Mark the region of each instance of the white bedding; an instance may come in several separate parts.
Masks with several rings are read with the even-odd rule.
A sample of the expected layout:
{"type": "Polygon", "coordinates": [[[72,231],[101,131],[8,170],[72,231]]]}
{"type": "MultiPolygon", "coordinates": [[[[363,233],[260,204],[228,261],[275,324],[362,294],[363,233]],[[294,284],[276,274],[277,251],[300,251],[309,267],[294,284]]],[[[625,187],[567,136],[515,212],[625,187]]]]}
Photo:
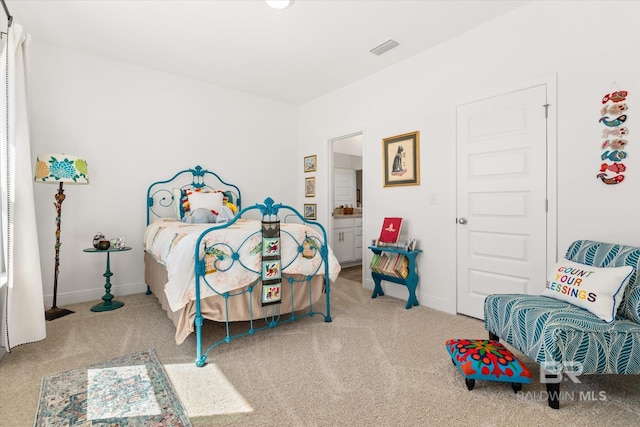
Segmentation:
{"type": "MultiPolygon", "coordinates": [[[[144,240],[144,248],[166,267],[169,278],[164,291],[171,309],[175,312],[181,309],[191,300],[195,300],[195,267],[194,258],[196,241],[201,233],[216,224],[189,224],[173,219],[161,219],[150,224],[145,231],[144,240]]],[[[209,247],[215,242],[223,242],[227,245],[214,246],[229,255],[243,244],[239,252],[241,261],[249,270],[236,262],[232,264],[228,257],[218,266],[220,270],[206,275],[206,279],[216,292],[201,281],[201,298],[242,288],[259,279],[261,270],[261,252],[255,248],[262,246],[261,221],[240,219],[227,228],[212,231],[205,236],[204,243],[209,247]]],[[[317,230],[305,225],[281,223],[281,261],[284,275],[311,275],[315,273],[324,274],[324,268],[319,254],[309,260],[298,255],[298,244],[304,241],[305,235],[318,237],[322,239],[317,230]],[[291,234],[297,243],[292,240],[287,233],[291,234]]],[[[334,281],[340,271],[340,265],[329,247],[328,259],[330,280],[334,281]]],[[[202,257],[205,249],[201,247],[199,252],[202,257]]]]}

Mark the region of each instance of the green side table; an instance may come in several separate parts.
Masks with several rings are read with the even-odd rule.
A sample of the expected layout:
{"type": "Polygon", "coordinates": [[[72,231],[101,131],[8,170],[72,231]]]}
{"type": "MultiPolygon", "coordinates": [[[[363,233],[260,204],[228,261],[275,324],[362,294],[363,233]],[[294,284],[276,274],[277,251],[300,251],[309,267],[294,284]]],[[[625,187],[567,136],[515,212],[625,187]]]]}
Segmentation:
{"type": "Polygon", "coordinates": [[[123,306],[124,302],[113,301],[114,296],[110,292],[111,284],[110,279],[113,274],[110,270],[110,252],[123,252],[131,250],[131,247],[126,247],[119,249],[115,248],[111,248],[104,250],[93,248],[88,248],[83,250],[84,252],[95,253],[107,253],[106,270],[103,275],[106,279],[105,284],[105,289],[106,293],[102,298],[103,302],[96,305],[91,308],[91,311],[96,312],[112,311],[123,306]]]}

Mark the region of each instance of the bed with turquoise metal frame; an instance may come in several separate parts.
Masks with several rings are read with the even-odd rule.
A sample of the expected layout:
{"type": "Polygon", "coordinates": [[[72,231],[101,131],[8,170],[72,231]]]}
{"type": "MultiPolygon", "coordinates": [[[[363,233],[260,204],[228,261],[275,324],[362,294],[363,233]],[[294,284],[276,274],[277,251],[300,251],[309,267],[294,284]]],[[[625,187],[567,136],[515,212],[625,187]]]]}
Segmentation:
{"type": "MultiPolygon", "coordinates": [[[[264,202],[243,208],[240,189],[236,185],[227,183],[215,173],[198,166],[178,172],[169,179],[152,183],[147,190],[147,228],[145,232],[145,280],[148,286],[148,293],[156,296],[176,327],[176,343],[180,344],[195,331],[196,365],[203,366],[211,350],[221,344],[306,317],[319,315],[327,322],[331,322],[330,303],[330,285],[340,272],[340,266],[328,245],[326,231],[319,222],[306,220],[295,208],[266,198],[264,202]],[[220,222],[197,224],[186,223],[183,216],[189,214],[188,199],[194,207],[196,199],[185,195],[199,193],[198,197],[222,192],[224,206],[234,209],[233,216],[220,222]],[[225,323],[224,335],[206,347],[203,343],[203,328],[206,320],[225,323]]],[[[224,216],[212,209],[219,218],[224,216]]]]}

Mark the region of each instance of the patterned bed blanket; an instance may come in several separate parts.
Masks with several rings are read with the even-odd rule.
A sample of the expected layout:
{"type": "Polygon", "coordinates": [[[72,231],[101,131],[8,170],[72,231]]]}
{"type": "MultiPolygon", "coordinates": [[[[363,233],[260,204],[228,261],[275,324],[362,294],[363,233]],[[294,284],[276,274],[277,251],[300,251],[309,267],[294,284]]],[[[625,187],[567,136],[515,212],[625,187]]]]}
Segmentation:
{"type": "MultiPolygon", "coordinates": [[[[207,233],[199,251],[200,257],[205,256],[205,248],[217,258],[215,268],[208,267],[205,278],[209,286],[201,282],[201,298],[233,291],[254,283],[261,277],[261,250],[262,238],[260,221],[248,219],[240,219],[226,228],[216,229],[207,233]],[[239,260],[234,260],[232,256],[234,252],[239,254],[239,260]]],[[[189,224],[173,219],[162,219],[149,224],[144,235],[144,248],[166,267],[168,275],[168,281],[165,287],[165,293],[172,311],[179,311],[190,301],[196,299],[195,284],[195,246],[199,235],[216,224],[189,224]]],[[[320,241],[324,240],[317,230],[306,225],[282,223],[281,228],[282,241],[281,246],[282,275],[302,275],[306,276],[324,274],[325,269],[319,251],[315,251],[315,256],[308,258],[302,257],[298,249],[307,237],[314,237],[320,241]]],[[[330,247],[328,249],[329,278],[334,281],[340,271],[340,266],[330,247]]]]}

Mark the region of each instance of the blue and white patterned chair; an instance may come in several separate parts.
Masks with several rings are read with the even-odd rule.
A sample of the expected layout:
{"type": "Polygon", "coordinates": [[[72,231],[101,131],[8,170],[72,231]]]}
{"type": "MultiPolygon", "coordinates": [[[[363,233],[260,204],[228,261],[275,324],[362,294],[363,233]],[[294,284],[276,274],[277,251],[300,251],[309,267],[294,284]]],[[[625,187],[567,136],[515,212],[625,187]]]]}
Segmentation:
{"type": "Polygon", "coordinates": [[[549,406],[559,409],[559,379],[562,374],[576,375],[576,368],[581,368],[580,374],[640,374],[640,280],[636,280],[640,257],[640,247],[629,246],[585,240],[578,240],[570,245],[565,256],[568,260],[596,267],[618,267],[627,265],[634,267],[613,323],[608,323],[586,310],[556,299],[544,296],[516,294],[498,294],[487,296],[484,307],[486,328],[491,339],[500,339],[509,344],[539,364],[548,374],[547,388],[549,406]]]}

